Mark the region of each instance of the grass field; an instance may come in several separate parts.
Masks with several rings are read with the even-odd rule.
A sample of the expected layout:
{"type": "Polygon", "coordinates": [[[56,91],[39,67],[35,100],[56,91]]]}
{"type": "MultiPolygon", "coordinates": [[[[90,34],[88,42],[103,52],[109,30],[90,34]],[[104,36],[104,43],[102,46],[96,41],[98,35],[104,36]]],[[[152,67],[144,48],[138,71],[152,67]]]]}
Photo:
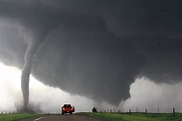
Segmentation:
{"type": "Polygon", "coordinates": [[[105,120],[106,121],[182,121],[182,114],[175,114],[175,115],[164,113],[159,114],[149,113],[148,114],[142,113],[125,114],[112,113],[79,113],[76,115],[82,115],[89,116],[105,120]]]}
{"type": "Polygon", "coordinates": [[[0,114],[0,121],[16,121],[20,119],[28,118],[33,117],[38,117],[42,115],[38,114],[34,114],[24,113],[22,114],[0,114]]]}
{"type": "MultiPolygon", "coordinates": [[[[96,118],[103,119],[105,121],[182,121],[182,114],[180,113],[174,115],[165,113],[156,114],[152,113],[144,114],[146,113],[134,113],[130,114],[112,113],[76,113],[76,115],[87,116],[95,117],[96,118]]],[[[0,114],[0,121],[15,121],[26,118],[35,117],[39,117],[42,115],[40,114],[31,114],[26,113],[22,114],[0,114]]]]}

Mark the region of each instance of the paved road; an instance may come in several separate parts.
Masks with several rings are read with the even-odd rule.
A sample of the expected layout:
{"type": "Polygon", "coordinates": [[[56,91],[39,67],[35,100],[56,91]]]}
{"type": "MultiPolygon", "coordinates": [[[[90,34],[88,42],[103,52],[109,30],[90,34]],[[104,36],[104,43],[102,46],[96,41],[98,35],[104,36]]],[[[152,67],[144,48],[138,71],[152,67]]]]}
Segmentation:
{"type": "Polygon", "coordinates": [[[84,116],[70,115],[45,115],[45,116],[38,118],[34,119],[36,118],[25,119],[20,121],[101,121],[103,120],[99,120],[91,117],[84,116]]]}

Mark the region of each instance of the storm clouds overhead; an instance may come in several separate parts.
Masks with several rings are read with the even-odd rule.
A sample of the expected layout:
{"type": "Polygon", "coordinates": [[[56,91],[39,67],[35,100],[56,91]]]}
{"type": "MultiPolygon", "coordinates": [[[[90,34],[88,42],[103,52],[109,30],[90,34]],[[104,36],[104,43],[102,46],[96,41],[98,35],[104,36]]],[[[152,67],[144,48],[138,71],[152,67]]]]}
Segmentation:
{"type": "Polygon", "coordinates": [[[88,97],[98,102],[106,101],[114,105],[119,105],[120,101],[129,97],[129,86],[134,82],[137,77],[145,77],[157,83],[176,83],[181,81],[182,77],[182,16],[181,1],[163,0],[98,0],[11,0],[0,0],[0,61],[8,65],[17,67],[22,70],[22,87],[25,101],[24,104],[28,103],[28,82],[30,73],[38,80],[47,85],[59,88],[70,93],[88,97]]]}

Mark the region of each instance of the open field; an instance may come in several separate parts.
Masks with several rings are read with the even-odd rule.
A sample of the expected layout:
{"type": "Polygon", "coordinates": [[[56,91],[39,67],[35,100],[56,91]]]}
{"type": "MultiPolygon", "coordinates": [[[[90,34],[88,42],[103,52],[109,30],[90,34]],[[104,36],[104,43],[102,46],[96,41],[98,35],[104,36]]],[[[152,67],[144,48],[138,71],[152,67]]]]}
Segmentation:
{"type": "Polygon", "coordinates": [[[0,114],[0,121],[17,121],[21,119],[33,117],[38,117],[42,115],[40,114],[32,114],[28,113],[24,113],[22,114],[0,114]]]}
{"type": "Polygon", "coordinates": [[[147,113],[138,113],[128,114],[124,113],[126,114],[118,113],[78,113],[77,115],[89,116],[105,120],[106,121],[182,121],[182,114],[180,113],[175,114],[175,115],[167,113],[162,113],[158,114],[152,113],[145,114],[147,113]]]}
{"type": "MultiPolygon", "coordinates": [[[[50,115],[34,114],[30,114],[27,113],[23,114],[0,114],[0,121],[19,121],[19,120],[28,118],[33,117],[39,117],[43,116],[44,117],[40,120],[42,121],[46,120],[50,118],[51,120],[53,119],[56,121],[57,119],[61,120],[78,121],[76,120],[81,121],[83,118],[83,121],[91,120],[88,118],[91,117],[94,119],[90,119],[96,121],[94,120],[100,119],[104,121],[182,121],[182,114],[180,113],[176,113],[175,115],[167,113],[162,113],[158,114],[154,113],[147,113],[149,114],[143,113],[131,113],[133,114],[125,113],[126,114],[118,113],[77,113],[74,115],[50,115]]],[[[28,121],[30,120],[26,120],[24,121],[28,121]]],[[[97,120],[99,121],[101,120],[97,120]]]]}

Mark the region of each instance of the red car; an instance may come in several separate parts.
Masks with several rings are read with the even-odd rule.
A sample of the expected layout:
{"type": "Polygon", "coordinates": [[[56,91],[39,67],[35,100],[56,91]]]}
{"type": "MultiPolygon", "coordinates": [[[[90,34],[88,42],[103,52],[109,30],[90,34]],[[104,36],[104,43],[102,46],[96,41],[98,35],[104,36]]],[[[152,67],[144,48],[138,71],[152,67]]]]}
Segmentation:
{"type": "Polygon", "coordinates": [[[67,113],[72,114],[75,110],[74,106],[71,106],[71,104],[65,104],[61,107],[62,113],[62,114],[67,113]]]}

